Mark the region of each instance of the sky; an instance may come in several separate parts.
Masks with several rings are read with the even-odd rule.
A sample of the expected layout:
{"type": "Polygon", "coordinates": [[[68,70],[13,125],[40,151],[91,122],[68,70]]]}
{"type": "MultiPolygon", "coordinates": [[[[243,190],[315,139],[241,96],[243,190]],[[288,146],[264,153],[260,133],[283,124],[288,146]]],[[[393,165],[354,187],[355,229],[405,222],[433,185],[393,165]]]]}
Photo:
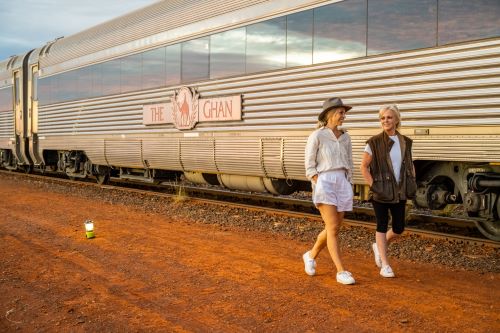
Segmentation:
{"type": "Polygon", "coordinates": [[[139,8],[147,6],[159,0],[28,0],[0,0],[0,62],[12,55],[18,55],[23,54],[32,49],[42,46],[58,37],[71,35],[139,8]]]}

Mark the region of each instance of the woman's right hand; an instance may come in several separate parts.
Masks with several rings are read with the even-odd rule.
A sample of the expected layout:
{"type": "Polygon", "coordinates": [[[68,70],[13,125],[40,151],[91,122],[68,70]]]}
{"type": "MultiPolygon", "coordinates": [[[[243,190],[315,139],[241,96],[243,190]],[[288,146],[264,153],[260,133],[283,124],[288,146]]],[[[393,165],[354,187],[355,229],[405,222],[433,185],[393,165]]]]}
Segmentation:
{"type": "Polygon", "coordinates": [[[318,177],[317,173],[316,175],[314,175],[311,179],[311,181],[315,184],[316,184],[318,177]]]}

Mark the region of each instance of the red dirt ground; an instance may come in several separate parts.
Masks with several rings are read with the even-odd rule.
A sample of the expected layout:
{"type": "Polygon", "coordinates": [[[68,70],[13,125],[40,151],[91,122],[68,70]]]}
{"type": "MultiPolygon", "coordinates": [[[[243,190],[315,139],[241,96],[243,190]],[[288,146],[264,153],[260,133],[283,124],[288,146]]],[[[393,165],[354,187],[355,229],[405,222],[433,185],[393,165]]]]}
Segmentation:
{"type": "Polygon", "coordinates": [[[345,251],[345,260],[358,282],[353,287],[336,284],[333,266],[327,253],[323,251],[318,260],[318,276],[310,277],[303,272],[302,253],[311,245],[272,234],[191,222],[143,212],[123,205],[103,203],[57,193],[48,193],[24,183],[17,183],[1,178],[0,186],[0,332],[257,332],[387,332],[500,332],[498,274],[456,270],[429,264],[395,260],[397,279],[381,278],[372,260],[356,249],[345,251]],[[90,240],[85,239],[83,221],[90,217],[95,221],[97,238],[90,240]]]}

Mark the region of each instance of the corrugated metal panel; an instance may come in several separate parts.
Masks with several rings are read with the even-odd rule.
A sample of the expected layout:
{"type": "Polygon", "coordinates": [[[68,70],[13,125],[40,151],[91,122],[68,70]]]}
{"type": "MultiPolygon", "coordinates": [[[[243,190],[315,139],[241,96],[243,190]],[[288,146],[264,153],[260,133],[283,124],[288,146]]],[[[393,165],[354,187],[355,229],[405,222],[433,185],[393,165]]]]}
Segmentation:
{"type": "Polygon", "coordinates": [[[82,139],[84,140],[79,140],[78,149],[79,150],[85,151],[87,156],[93,164],[100,165],[109,165],[105,155],[105,141],[102,139],[82,139]]]}
{"type": "Polygon", "coordinates": [[[184,170],[193,171],[202,171],[214,173],[218,172],[215,162],[215,148],[214,139],[210,138],[205,139],[199,138],[185,138],[181,140],[181,160],[184,170]]]}
{"type": "Polygon", "coordinates": [[[284,147],[283,151],[284,155],[284,168],[286,172],[286,178],[295,178],[295,179],[304,177],[305,169],[304,162],[305,148],[307,140],[306,138],[286,138],[284,141],[284,147]]]}
{"type": "Polygon", "coordinates": [[[182,171],[183,169],[180,159],[180,142],[178,138],[166,137],[156,137],[152,138],[145,138],[143,141],[143,157],[151,169],[161,169],[182,171]]]}
{"type": "Polygon", "coordinates": [[[259,138],[232,137],[230,138],[216,138],[216,159],[218,169],[221,173],[260,176],[265,176],[262,168],[260,152],[261,150],[260,142],[259,138]]]}
{"type": "Polygon", "coordinates": [[[105,141],[105,147],[106,159],[109,165],[124,167],[135,168],[144,168],[142,156],[142,144],[141,140],[122,140],[110,139],[105,141]]]}
{"type": "Polygon", "coordinates": [[[14,119],[14,112],[12,111],[4,111],[0,112],[0,138],[12,138],[15,136],[14,119]]]}
{"type": "Polygon", "coordinates": [[[262,166],[265,173],[266,177],[271,178],[286,178],[286,175],[284,174],[283,161],[283,138],[261,138],[261,156],[262,166]]]}

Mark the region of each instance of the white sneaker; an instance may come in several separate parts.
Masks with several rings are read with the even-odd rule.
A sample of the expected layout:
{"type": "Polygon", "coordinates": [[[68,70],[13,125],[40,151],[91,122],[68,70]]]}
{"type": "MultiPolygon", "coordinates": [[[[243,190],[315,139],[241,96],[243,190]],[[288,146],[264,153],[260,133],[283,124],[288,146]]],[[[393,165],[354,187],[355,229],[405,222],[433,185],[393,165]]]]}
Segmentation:
{"type": "Polygon", "coordinates": [[[346,285],[355,284],[355,281],[351,273],[347,271],[337,272],[336,278],[337,282],[341,283],[346,285]]]}
{"type": "Polygon", "coordinates": [[[372,246],[373,251],[374,255],[375,262],[378,267],[382,267],[382,260],[379,253],[378,248],[376,243],[373,243],[372,246]]]}
{"type": "Polygon", "coordinates": [[[313,276],[316,274],[315,267],[316,269],[316,263],[315,259],[311,258],[310,255],[310,251],[307,251],[307,252],[303,254],[303,258],[305,269],[306,274],[313,276]]]}
{"type": "Polygon", "coordinates": [[[382,267],[380,271],[380,275],[386,278],[394,278],[395,276],[395,275],[392,269],[389,265],[382,267]]]}

